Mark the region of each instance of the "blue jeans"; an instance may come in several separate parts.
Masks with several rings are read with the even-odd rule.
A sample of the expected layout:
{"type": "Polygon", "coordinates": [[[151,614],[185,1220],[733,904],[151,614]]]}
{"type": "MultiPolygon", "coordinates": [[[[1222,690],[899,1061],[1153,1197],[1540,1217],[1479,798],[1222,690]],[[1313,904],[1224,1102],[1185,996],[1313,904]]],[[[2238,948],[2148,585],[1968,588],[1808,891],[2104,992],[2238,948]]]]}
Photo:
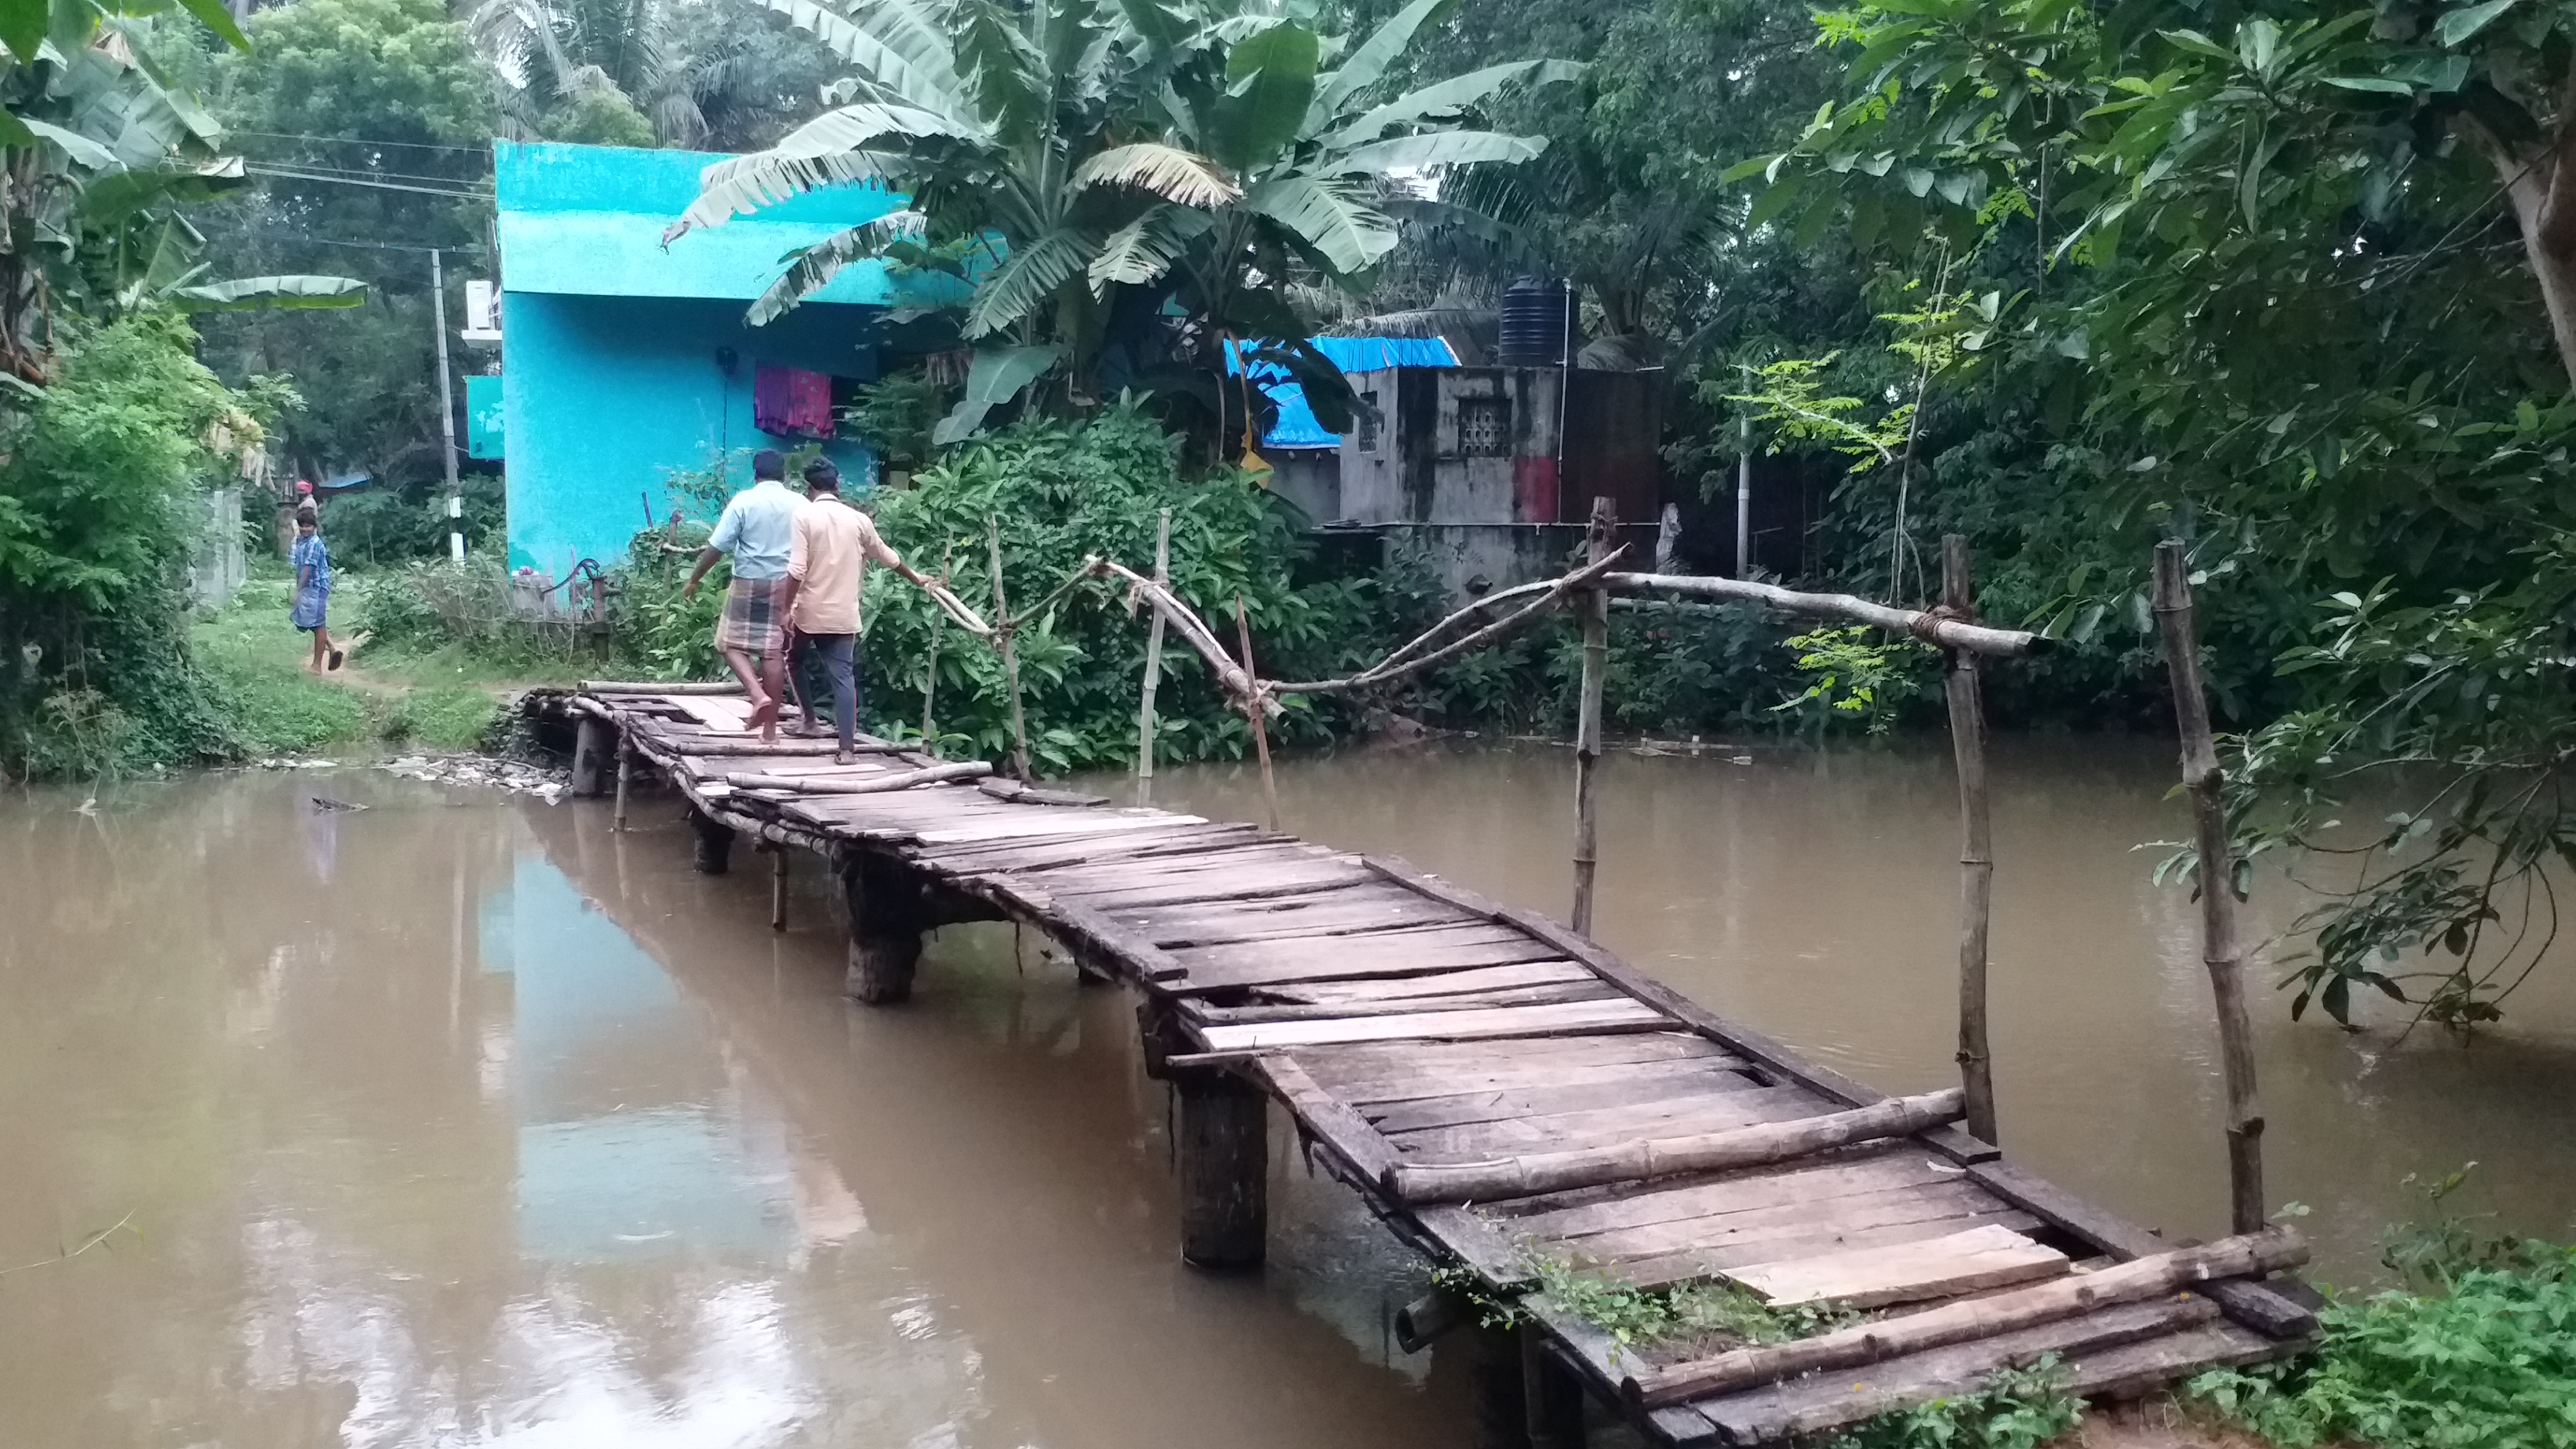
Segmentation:
{"type": "MultiPolygon", "coordinates": [[[[788,666],[802,680],[811,680],[811,674],[803,670],[807,662],[819,656],[831,692],[833,716],[841,751],[853,749],[861,709],[862,683],[856,648],[855,634],[812,634],[798,633],[788,666]]],[[[813,690],[801,687],[806,724],[814,725],[813,690]]]]}

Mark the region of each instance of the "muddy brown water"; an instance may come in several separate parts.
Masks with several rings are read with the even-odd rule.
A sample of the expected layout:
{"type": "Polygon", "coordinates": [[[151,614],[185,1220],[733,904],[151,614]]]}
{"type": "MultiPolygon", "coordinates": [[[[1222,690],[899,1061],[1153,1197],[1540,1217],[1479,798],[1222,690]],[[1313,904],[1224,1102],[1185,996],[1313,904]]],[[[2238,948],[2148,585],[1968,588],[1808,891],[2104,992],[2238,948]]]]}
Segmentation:
{"type": "MultiPolygon", "coordinates": [[[[697,877],[667,797],[613,836],[603,811],[347,770],[213,775],[102,792],[17,792],[0,806],[0,1441],[15,1446],[583,1445],[798,1446],[1467,1445],[1478,1408],[1460,1339],[1406,1356],[1385,1325],[1420,1273],[1347,1193],[1306,1175],[1286,1134],[1275,1137],[1271,1266],[1254,1278],[1207,1278],[1178,1265],[1164,1092],[1140,1073],[1129,1006],[1002,926],[955,927],[935,941],[911,1006],[874,1012],[840,1000],[841,950],[806,861],[786,934],[772,934],[756,857],[729,878],[697,877]],[[121,1222],[94,1251],[44,1261],[121,1222]]],[[[1932,755],[1768,753],[1612,759],[1604,780],[1601,935],[1676,987],[1891,1091],[1947,1080],[1954,841],[1947,769],[1932,755]]],[[[2211,1233],[2224,1209],[2211,1044],[2189,902],[2150,887],[2136,843],[2180,830],[2152,747],[2008,744],[1998,765],[1997,1051],[2006,1141],[2029,1166],[2171,1232],[2211,1233]]],[[[2364,1277],[2377,1230],[2412,1206],[2398,1179],[2479,1160],[2469,1205],[2518,1230],[2566,1234],[2576,1201],[2567,1118],[2576,1085],[2576,972],[2550,972],[2515,1002],[2509,1025],[2472,1045],[2299,1024],[2258,996],[2276,1198],[2307,1202],[2332,1276],[2364,1277]]],[[[1570,762],[1560,750],[1436,748],[1287,763],[1280,774],[1289,827],[1334,845],[1390,852],[1516,902],[1563,910],[1570,762]]],[[[1260,804],[1247,771],[1167,770],[1160,801],[1248,819],[1260,804]]]]}

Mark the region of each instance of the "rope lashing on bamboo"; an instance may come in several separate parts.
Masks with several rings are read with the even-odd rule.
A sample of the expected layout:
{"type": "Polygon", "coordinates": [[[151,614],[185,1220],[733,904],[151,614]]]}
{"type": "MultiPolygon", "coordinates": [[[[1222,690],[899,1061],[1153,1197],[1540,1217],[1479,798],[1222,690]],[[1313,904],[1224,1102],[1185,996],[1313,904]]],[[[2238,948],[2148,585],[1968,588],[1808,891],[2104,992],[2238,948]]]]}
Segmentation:
{"type": "Polygon", "coordinates": [[[1959,609],[1944,603],[1934,605],[1916,615],[1908,624],[1907,631],[1917,641],[1934,648],[1943,647],[1939,628],[1944,623],[1976,624],[1976,617],[1973,611],[1959,609]]]}

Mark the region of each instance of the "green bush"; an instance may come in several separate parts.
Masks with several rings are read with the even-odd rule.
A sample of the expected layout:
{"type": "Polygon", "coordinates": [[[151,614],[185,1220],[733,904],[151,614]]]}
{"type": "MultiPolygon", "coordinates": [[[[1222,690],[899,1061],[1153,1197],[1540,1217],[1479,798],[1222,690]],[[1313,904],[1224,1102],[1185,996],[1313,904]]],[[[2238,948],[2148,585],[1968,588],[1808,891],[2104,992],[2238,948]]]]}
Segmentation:
{"type": "MultiPolygon", "coordinates": [[[[949,570],[953,591],[982,612],[992,612],[989,521],[999,520],[1005,585],[1014,610],[1033,610],[1094,554],[1146,571],[1152,564],[1159,510],[1170,509],[1172,586],[1231,646],[1240,598],[1264,678],[1323,678],[1373,660],[1385,647],[1386,598],[1378,579],[1297,579],[1311,548],[1297,511],[1240,473],[1190,482],[1176,468],[1177,441],[1135,406],[1120,405],[1083,424],[1025,421],[952,452],[907,491],[880,493],[868,501],[886,539],[926,574],[949,570]]],[[[1080,582],[1015,640],[1034,757],[1052,772],[1131,763],[1147,633],[1112,580],[1080,582]]],[[[877,731],[917,733],[931,668],[932,602],[886,570],[874,570],[867,591],[868,696],[877,731]]],[[[995,651],[944,625],[936,656],[935,729],[945,747],[993,758],[1010,749],[1009,699],[995,651]]],[[[1249,732],[1196,655],[1167,638],[1158,706],[1157,758],[1239,757],[1249,749],[1249,732]]],[[[1290,698],[1273,743],[1328,740],[1352,718],[1349,703],[1329,698],[1290,698]]]]}
{"type": "Polygon", "coordinates": [[[61,374],[41,398],[6,418],[0,449],[0,770],[98,772],[229,754],[235,743],[188,655],[184,568],[199,531],[198,480],[227,465],[202,442],[220,422],[237,436],[257,434],[255,415],[291,403],[291,396],[263,381],[248,395],[230,391],[193,357],[194,334],[175,316],[148,313],[90,331],[70,346],[61,374]]]}
{"type": "Polygon", "coordinates": [[[2522,1242],[2487,1265],[2435,1271],[2431,1292],[2392,1290],[2331,1302],[2320,1316],[2324,1333],[2317,1353],[2289,1364],[2206,1373],[2189,1384],[2190,1395],[2285,1449],[2304,1449],[2347,1441],[2394,1449],[2563,1449],[2576,1444],[2576,1250],[2522,1242]]]}

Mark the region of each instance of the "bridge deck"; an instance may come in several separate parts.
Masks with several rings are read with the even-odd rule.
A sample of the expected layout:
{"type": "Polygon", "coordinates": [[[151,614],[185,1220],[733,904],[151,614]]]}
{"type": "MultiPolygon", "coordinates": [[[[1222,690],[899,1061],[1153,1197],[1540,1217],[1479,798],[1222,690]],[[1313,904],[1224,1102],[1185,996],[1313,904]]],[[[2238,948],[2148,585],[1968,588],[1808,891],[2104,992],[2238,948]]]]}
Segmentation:
{"type": "MultiPolygon", "coordinates": [[[[1398,1190],[1399,1169],[1478,1164],[1808,1121],[1884,1101],[1883,1097],[1669,991],[1553,921],[1499,904],[1407,866],[1186,815],[991,782],[936,782],[875,794],[817,794],[728,783],[728,775],[862,782],[940,763],[872,740],[856,766],[833,766],[827,741],[760,746],[745,729],[739,696],[604,694],[536,698],[532,713],[605,725],[708,820],[774,846],[814,849],[842,870],[894,871],[948,906],[931,920],[997,914],[1047,930],[1093,973],[1115,976],[1144,994],[1150,1058],[1166,1071],[1226,1072],[1256,1084],[1293,1116],[1303,1139],[1401,1237],[1503,1290],[1530,1287],[1543,1260],[1642,1286],[1727,1278],[1778,1302],[1829,1299],[1908,1311],[2162,1251],[2172,1245],[2009,1166],[1993,1148],[1949,1127],[1849,1143],[1755,1166],[1617,1180],[1459,1204],[1398,1190]]],[[[2141,1392],[2210,1366],[2276,1357],[2304,1346],[2315,1319],[2281,1288],[2239,1279],[1836,1371],[1627,1414],[1660,1442],[1769,1443],[1960,1392],[1986,1373],[2056,1355],[2077,1393],[2141,1392]]],[[[1657,1363],[1657,1350],[1628,1349],[1539,1298],[1532,1316],[1552,1357],[1617,1406],[1622,1381],[1657,1363]]]]}

